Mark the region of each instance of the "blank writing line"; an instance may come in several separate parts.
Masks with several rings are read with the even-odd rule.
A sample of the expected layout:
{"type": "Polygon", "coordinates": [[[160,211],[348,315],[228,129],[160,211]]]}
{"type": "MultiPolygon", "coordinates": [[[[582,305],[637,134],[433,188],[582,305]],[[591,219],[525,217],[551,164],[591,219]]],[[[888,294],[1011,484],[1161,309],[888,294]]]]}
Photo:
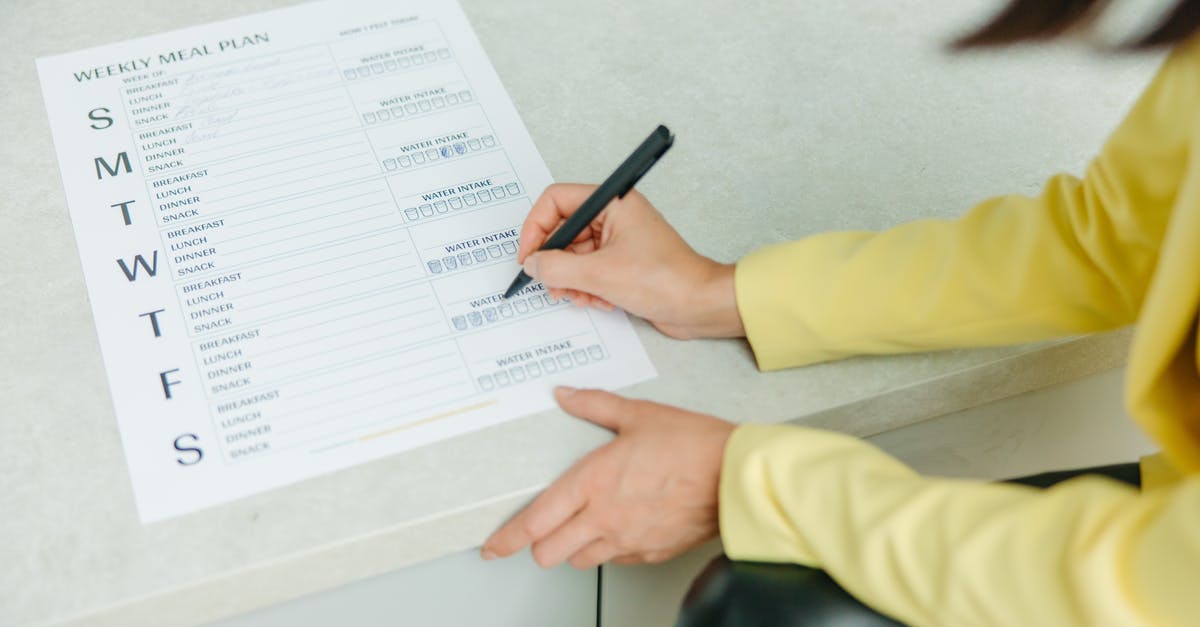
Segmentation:
{"type": "MultiPolygon", "coordinates": [[[[279,316],[267,316],[262,319],[247,324],[242,326],[247,326],[260,325],[266,322],[276,322],[300,316],[317,311],[376,296],[394,289],[405,289],[402,287],[398,288],[394,286],[389,286],[389,288],[379,290],[375,293],[352,297],[333,300],[305,309],[291,311],[279,316]]],[[[358,314],[348,314],[341,317],[344,319],[358,314]]],[[[275,335],[283,335],[291,331],[285,332],[275,333],[275,335]]],[[[333,318],[330,322],[338,320],[333,318]]]]}
{"type": "Polygon", "coordinates": [[[377,171],[377,167],[373,164],[364,164],[336,170],[325,172],[319,175],[304,177],[284,182],[255,189],[228,195],[223,197],[208,199],[211,202],[220,202],[237,197],[260,192],[279,187],[288,186],[318,178],[325,177],[362,168],[369,167],[377,171]]]}
{"type": "Polygon", "coordinates": [[[326,373],[332,371],[341,370],[349,366],[355,365],[359,365],[392,357],[410,350],[408,347],[395,347],[387,350],[369,354],[360,358],[346,360],[302,373],[300,375],[290,378],[293,380],[326,373]]]}
{"type": "MultiPolygon", "coordinates": [[[[286,357],[284,364],[291,364],[315,357],[321,357],[334,354],[345,349],[367,343],[384,343],[380,340],[392,339],[398,335],[422,329],[428,328],[442,321],[436,320],[432,322],[421,322],[415,325],[390,331],[386,333],[362,339],[357,341],[339,344],[333,348],[324,349],[311,353],[286,357]]],[[[338,335],[337,333],[332,335],[309,338],[305,344],[311,344],[338,335]]],[[[434,310],[428,308],[423,310],[411,313],[404,317],[414,317],[434,310]]],[[[271,361],[264,362],[269,366],[271,361]]]]}
{"type": "MultiPolygon", "coordinates": [[[[319,265],[328,261],[334,261],[348,257],[352,257],[362,252],[372,252],[369,250],[354,252],[332,259],[327,259],[324,261],[309,263],[302,265],[295,265],[285,270],[281,270],[276,273],[266,274],[247,279],[246,282],[259,281],[265,279],[270,279],[271,276],[276,276],[289,273],[294,270],[310,267],[310,265],[319,265]]],[[[364,263],[355,266],[351,268],[361,268],[365,265],[369,265],[409,256],[413,252],[401,252],[400,255],[393,255],[390,257],[385,257],[376,261],[364,263]]],[[[399,274],[403,271],[412,268],[416,268],[416,264],[409,264],[397,270],[395,274],[399,274]]],[[[403,281],[399,283],[392,283],[393,287],[403,285],[403,281]]],[[[382,249],[387,246],[378,246],[382,249]]],[[[292,286],[292,283],[287,284],[292,286]]]]}
{"type": "MultiPolygon", "coordinates": [[[[314,155],[322,155],[349,147],[359,147],[362,145],[359,141],[338,146],[323,148],[302,153],[292,156],[234,169],[224,170],[224,175],[235,174],[244,171],[306,157],[314,155]]],[[[236,158],[223,160],[223,162],[241,160],[236,158]]]]}
{"type": "MultiPolygon", "coordinates": [[[[320,136],[307,138],[297,141],[278,144],[265,148],[256,148],[240,153],[235,153],[226,157],[216,158],[210,161],[198,160],[191,160],[189,169],[196,169],[202,166],[217,165],[242,159],[246,157],[262,155],[274,152],[278,152],[298,146],[337,138],[338,134],[334,133],[320,136]]],[[[165,171],[169,174],[149,180],[155,180],[169,177],[173,171],[184,168],[175,168],[165,171]]]]}
{"type": "Polygon", "coordinates": [[[380,174],[376,172],[371,174],[310,189],[299,191],[295,193],[272,197],[265,200],[255,200],[228,210],[207,212],[203,216],[189,221],[174,222],[168,225],[159,223],[160,230],[170,227],[183,226],[202,222],[231,213],[239,212],[244,209],[250,209],[268,205],[281,204],[300,198],[315,196],[330,192],[334,192],[350,188],[360,187],[367,184],[385,184],[380,174]]]}
{"type": "MultiPolygon", "coordinates": [[[[210,187],[200,190],[202,192],[211,192],[215,190],[247,183],[253,181],[291,173],[307,168],[324,166],[330,163],[358,157],[368,156],[368,153],[362,152],[335,158],[323,158],[316,163],[305,165],[294,166],[278,171],[265,174],[261,174],[238,181],[234,181],[220,185],[210,187]]],[[[255,166],[251,169],[256,169],[262,166],[255,166]]],[[[226,173],[222,178],[228,178],[226,173]]]]}
{"type": "MultiPolygon", "coordinates": [[[[448,374],[462,371],[462,366],[459,364],[452,367],[436,371],[427,371],[422,374],[403,378],[401,385],[394,382],[364,390],[354,390],[351,394],[331,399],[319,404],[306,406],[302,409],[288,411],[287,419],[333,405],[342,405],[348,400],[363,398],[386,391],[404,392],[406,388],[412,388],[416,383],[448,374]]],[[[401,372],[415,368],[426,368],[429,364],[455,356],[452,354],[445,354],[416,364],[372,374],[364,378],[344,381],[335,386],[328,386],[326,390],[356,383],[383,375],[390,375],[394,378],[402,378],[401,372]]],[[[357,409],[359,411],[389,404],[394,400],[357,409]]],[[[288,426],[293,430],[315,423],[310,422],[288,426]]],[[[299,395],[288,394],[289,398],[311,394],[308,390],[299,395]]],[[[320,421],[328,420],[324,416],[320,421]]]]}
{"type": "MultiPolygon", "coordinates": [[[[270,246],[299,238],[306,237],[348,227],[354,225],[383,218],[395,218],[395,212],[389,210],[388,212],[369,217],[342,223],[334,226],[329,226],[299,233],[278,239],[259,242],[242,249],[223,250],[223,254],[236,254],[263,247],[270,246]]],[[[332,219],[336,214],[288,224],[289,227],[308,222],[332,219]]],[[[370,231],[359,231],[354,234],[362,234],[370,231]]],[[[359,211],[367,207],[355,209],[349,211],[359,211]]]]}
{"type": "MultiPolygon", "coordinates": [[[[335,298],[320,304],[289,311],[284,313],[294,313],[297,315],[301,315],[348,304],[356,301],[374,297],[386,293],[386,289],[382,290],[373,288],[366,291],[346,296],[335,298]]],[[[362,312],[357,312],[353,314],[343,314],[329,321],[343,320],[354,315],[374,310],[367,310],[362,312]]],[[[272,302],[245,309],[251,309],[267,305],[274,305],[288,298],[272,302]]],[[[401,304],[407,301],[401,301],[395,304],[401,304]]],[[[276,322],[284,318],[276,318],[276,322]]]]}
{"type": "MultiPolygon", "coordinates": [[[[376,264],[387,260],[399,258],[398,256],[378,261],[373,261],[362,264],[351,266],[323,274],[306,276],[305,278],[283,283],[279,283],[270,287],[258,289],[254,294],[260,294],[279,289],[300,283],[307,283],[318,278],[322,278],[376,264]]],[[[389,270],[372,276],[375,277],[394,274],[400,270],[389,270]]],[[[416,267],[415,265],[406,266],[406,268],[416,267]]]]}
{"type": "MultiPolygon", "coordinates": [[[[278,337],[329,324],[344,321],[350,318],[363,315],[383,309],[387,309],[429,298],[429,295],[422,295],[417,297],[390,303],[369,309],[359,310],[354,313],[295,328],[285,331],[272,331],[272,337],[278,337]]],[[[372,326],[368,324],[361,327],[372,326]]],[[[356,330],[351,328],[346,331],[356,330]]]]}
{"type": "MultiPolygon", "coordinates": [[[[266,306],[272,306],[287,301],[335,289],[339,289],[348,285],[377,278],[376,275],[371,277],[365,277],[328,286],[318,288],[277,298],[273,300],[269,300],[252,306],[238,308],[242,311],[246,311],[255,309],[266,306]]],[[[368,292],[376,290],[378,288],[370,288],[368,292]]],[[[353,293],[351,296],[357,295],[353,293]]]]}
{"type": "MultiPolygon", "coordinates": [[[[359,211],[386,204],[392,204],[386,200],[332,213],[324,213],[317,217],[306,220],[290,221],[283,226],[277,227],[270,227],[264,230],[250,232],[246,234],[228,238],[221,239],[219,243],[224,244],[243,238],[257,236],[270,230],[290,228],[298,225],[320,220],[324,220],[339,216],[348,213],[359,211]]],[[[385,215],[392,215],[394,212],[390,210],[385,215]]],[[[343,225],[353,224],[357,222],[349,222],[343,225]]],[[[274,240],[272,243],[284,240],[274,240]]],[[[305,234],[312,233],[307,231],[305,234]]]]}
{"type": "MultiPolygon", "coordinates": [[[[245,267],[272,260],[277,260],[306,255],[310,253],[333,248],[354,242],[359,242],[401,230],[403,226],[378,229],[368,235],[356,234],[343,237],[289,252],[275,253],[235,262],[238,267],[245,267]]],[[[359,254],[380,248],[393,245],[408,245],[407,240],[394,240],[380,247],[358,251],[350,254],[359,254]]],[[[284,272],[324,262],[320,260],[305,266],[295,266],[279,272],[284,272]]],[[[323,261],[336,259],[341,257],[335,257],[323,261]]]]}
{"type": "MultiPolygon", "coordinates": [[[[252,280],[257,280],[271,276],[288,273],[315,265],[321,265],[333,261],[367,253],[402,244],[404,242],[393,242],[376,247],[357,251],[343,255],[318,260],[311,263],[294,266],[272,273],[258,276],[252,280]]],[[[325,246],[315,247],[310,250],[295,251],[294,253],[277,255],[273,257],[255,259],[237,264],[241,268],[268,263],[323,249],[341,245],[350,242],[346,241],[325,246]]],[[[396,256],[403,256],[411,254],[411,252],[403,252],[396,256]]]]}
{"type": "MultiPolygon", "coordinates": [[[[295,393],[289,392],[286,397],[290,400],[324,392],[328,390],[342,387],[350,383],[360,383],[382,377],[395,377],[401,372],[412,367],[426,367],[430,364],[447,358],[454,357],[454,353],[446,353],[424,360],[418,364],[414,364],[396,369],[378,371],[372,374],[316,388],[306,386],[302,392],[295,393]]],[[[461,371],[461,364],[456,366],[415,378],[407,379],[406,382],[410,383],[455,371],[461,371]]],[[[387,385],[356,393],[356,395],[363,395],[385,389],[393,389],[397,387],[393,382],[387,385]]],[[[317,406],[306,406],[306,408],[288,414],[301,413],[317,406]]],[[[337,404],[337,399],[324,405],[337,404]]]]}
{"type": "MultiPolygon", "coordinates": [[[[356,412],[323,417],[317,420],[304,423],[278,430],[279,434],[293,433],[332,422],[337,422],[349,417],[359,416],[365,412],[382,407],[393,406],[401,402],[431,395],[462,384],[463,380],[459,379],[451,383],[437,387],[424,389],[421,392],[358,408],[356,412]]],[[[395,389],[386,386],[380,390],[395,389]]]]}
{"type": "MultiPolygon", "coordinates": [[[[266,134],[233,142],[218,146],[211,146],[204,149],[210,151],[227,148],[253,142],[260,143],[267,139],[296,133],[295,129],[290,129],[266,134]]],[[[333,131],[326,131],[326,133],[335,134],[342,131],[353,130],[358,130],[360,126],[357,121],[349,119],[337,119],[314,124],[305,130],[312,130],[316,126],[333,124],[339,122],[351,125],[346,128],[340,128],[333,131]]],[[[275,147],[284,144],[261,144],[265,146],[275,147]]]]}
{"type": "MultiPolygon", "coordinates": [[[[254,352],[256,360],[266,355],[294,348],[298,346],[306,345],[318,340],[328,339],[349,333],[356,333],[366,329],[394,322],[401,319],[432,311],[432,307],[416,311],[401,313],[372,322],[350,327],[346,327],[336,331],[312,338],[305,338],[299,341],[288,344],[277,346],[268,350],[254,352]]],[[[339,318],[320,323],[321,325],[333,322],[344,322],[346,317],[339,318]]],[[[391,307],[392,306],[375,308],[374,311],[391,307]]],[[[306,328],[311,328],[318,325],[310,325],[306,328]]],[[[404,330],[390,332],[394,334],[404,330]]],[[[272,334],[276,337],[280,334],[272,334]]]]}
{"type": "MultiPolygon", "coordinates": [[[[386,193],[383,189],[376,188],[370,191],[349,196],[342,196],[336,199],[272,214],[242,221],[227,228],[236,228],[285,215],[351,200],[374,194],[386,193]]],[[[290,197],[284,199],[253,203],[234,208],[225,212],[214,215],[218,216],[264,208],[276,205],[289,203],[299,199],[299,197],[290,197]]]]}

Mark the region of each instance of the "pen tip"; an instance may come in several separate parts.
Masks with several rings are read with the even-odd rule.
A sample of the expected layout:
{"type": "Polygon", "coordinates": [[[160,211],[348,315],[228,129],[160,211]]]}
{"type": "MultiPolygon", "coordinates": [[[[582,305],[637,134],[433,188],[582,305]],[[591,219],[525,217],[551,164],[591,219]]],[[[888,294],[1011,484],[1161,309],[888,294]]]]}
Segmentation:
{"type": "Polygon", "coordinates": [[[517,275],[505,291],[503,295],[504,300],[513,296],[529,283],[531,279],[522,271],[517,274],[517,275]]]}

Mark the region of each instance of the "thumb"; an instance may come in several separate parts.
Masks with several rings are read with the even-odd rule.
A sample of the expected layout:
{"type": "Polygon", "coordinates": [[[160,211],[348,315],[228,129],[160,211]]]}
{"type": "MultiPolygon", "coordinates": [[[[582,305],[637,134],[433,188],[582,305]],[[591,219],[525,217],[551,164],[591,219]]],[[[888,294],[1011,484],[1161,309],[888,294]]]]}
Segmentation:
{"type": "Polygon", "coordinates": [[[577,389],[566,386],[557,386],[554,391],[555,398],[562,409],[571,415],[588,421],[618,433],[631,419],[635,405],[632,401],[603,390],[593,389],[577,389]]]}
{"type": "Polygon", "coordinates": [[[602,253],[577,254],[559,250],[548,250],[535,253],[526,258],[523,268],[528,275],[549,287],[558,288],[567,288],[601,296],[608,292],[612,282],[611,274],[604,271],[602,253]]]}

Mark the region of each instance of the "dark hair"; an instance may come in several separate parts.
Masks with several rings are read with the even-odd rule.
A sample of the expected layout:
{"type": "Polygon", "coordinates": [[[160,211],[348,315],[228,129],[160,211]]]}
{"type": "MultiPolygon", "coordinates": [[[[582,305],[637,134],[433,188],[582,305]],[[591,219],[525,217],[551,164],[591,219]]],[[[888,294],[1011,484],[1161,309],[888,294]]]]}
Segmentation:
{"type": "MultiPolygon", "coordinates": [[[[1002,45],[1026,41],[1045,40],[1057,37],[1077,27],[1085,26],[1105,9],[1108,0],[1010,0],[1009,4],[984,26],[952,43],[953,48],[970,48],[1002,45]]],[[[1182,42],[1200,29],[1200,0],[1179,0],[1153,29],[1134,40],[1124,44],[1122,48],[1141,49],[1182,42]]]]}

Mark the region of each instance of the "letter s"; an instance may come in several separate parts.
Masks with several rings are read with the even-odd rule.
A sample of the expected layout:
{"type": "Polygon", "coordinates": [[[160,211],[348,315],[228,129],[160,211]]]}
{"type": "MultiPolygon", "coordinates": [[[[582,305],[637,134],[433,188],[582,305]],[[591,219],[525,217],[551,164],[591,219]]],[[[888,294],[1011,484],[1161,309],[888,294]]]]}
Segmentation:
{"type": "Polygon", "coordinates": [[[115,123],[113,118],[103,114],[108,114],[111,110],[105,107],[101,107],[89,111],[88,118],[93,121],[91,128],[98,130],[109,128],[115,123]],[[98,122],[104,125],[98,127],[97,122],[98,122]]]}
{"type": "Polygon", "coordinates": [[[198,442],[198,436],[194,434],[188,433],[177,437],[174,442],[174,448],[181,453],[187,453],[194,455],[194,459],[186,460],[183,456],[177,457],[177,463],[181,465],[188,466],[198,463],[203,457],[203,453],[201,449],[192,445],[198,442]],[[190,442],[182,442],[186,438],[190,439],[190,442]],[[188,446],[183,445],[188,443],[188,446]]]}

